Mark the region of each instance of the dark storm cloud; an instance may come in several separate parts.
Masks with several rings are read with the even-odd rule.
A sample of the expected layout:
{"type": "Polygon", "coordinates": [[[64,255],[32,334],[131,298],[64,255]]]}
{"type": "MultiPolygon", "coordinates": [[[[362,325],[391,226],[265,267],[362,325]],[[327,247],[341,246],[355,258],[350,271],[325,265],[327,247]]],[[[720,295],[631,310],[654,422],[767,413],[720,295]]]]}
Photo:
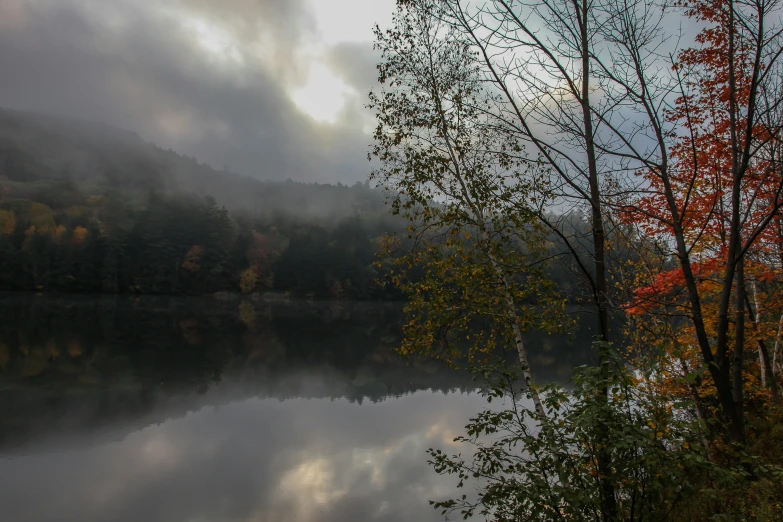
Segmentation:
{"type": "Polygon", "coordinates": [[[295,60],[297,45],[313,31],[314,22],[300,0],[170,0],[165,2],[121,1],[111,3],[70,0],[56,1],[8,0],[0,27],[0,106],[95,120],[136,131],[146,139],[218,166],[263,178],[351,182],[364,179],[368,168],[365,158],[369,138],[361,131],[361,108],[369,84],[366,76],[368,43],[335,50],[335,63],[347,82],[355,83],[362,97],[348,102],[344,120],[333,126],[319,124],[296,109],[285,92],[291,81],[303,76],[303,65],[295,60]],[[198,34],[200,20],[209,22],[230,45],[198,34]]]}

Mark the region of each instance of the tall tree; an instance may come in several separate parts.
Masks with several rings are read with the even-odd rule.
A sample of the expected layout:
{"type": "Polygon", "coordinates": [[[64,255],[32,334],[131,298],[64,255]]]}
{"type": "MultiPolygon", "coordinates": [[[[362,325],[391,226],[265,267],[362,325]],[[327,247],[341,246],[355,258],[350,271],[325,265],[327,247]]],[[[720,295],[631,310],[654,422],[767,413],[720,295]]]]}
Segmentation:
{"type": "MultiPolygon", "coordinates": [[[[565,1],[550,0],[471,2],[463,0],[398,0],[398,13],[426,19],[425,27],[437,25],[443,33],[449,34],[455,49],[462,49],[473,71],[474,90],[482,89],[482,98],[460,97],[461,107],[475,115],[503,146],[488,149],[502,154],[502,179],[509,175],[517,184],[510,187],[505,183],[487,183],[481,193],[482,201],[493,201],[497,206],[521,216],[530,216],[556,234],[566,246],[590,288],[600,340],[610,341],[609,322],[612,305],[609,289],[605,195],[607,188],[605,177],[611,166],[603,162],[596,138],[601,116],[615,109],[594,97],[598,85],[593,62],[607,13],[591,1],[565,1]],[[588,238],[575,235],[568,219],[553,219],[553,209],[563,216],[586,212],[590,225],[588,238]]],[[[398,25],[388,36],[403,45],[427,47],[416,40],[423,30],[398,25]]],[[[607,478],[603,483],[603,511],[609,519],[614,518],[616,497],[607,478]]],[[[603,478],[612,472],[608,453],[599,457],[599,472],[603,478]]],[[[444,59],[431,55],[422,63],[438,71],[444,67],[444,59]]],[[[433,92],[431,107],[452,107],[443,101],[443,92],[433,92]]],[[[406,70],[405,80],[418,76],[421,82],[427,82],[427,73],[406,70]]],[[[599,367],[606,362],[605,343],[597,343],[599,367]]],[[[498,164],[496,159],[483,157],[477,161],[498,164]]],[[[415,179],[417,165],[407,171],[415,179]]],[[[391,86],[402,86],[396,76],[391,86]]],[[[376,132],[376,138],[385,138],[384,132],[376,132]]],[[[438,129],[436,121],[429,128],[438,129]]],[[[400,88],[403,99],[406,91],[400,88]]]]}
{"type": "Polygon", "coordinates": [[[545,412],[533,382],[528,350],[522,334],[533,326],[548,326],[545,316],[528,304],[533,300],[554,312],[562,302],[550,299],[538,265],[533,212],[519,210],[508,202],[537,197],[536,182],[546,182],[519,161],[519,145],[506,134],[495,129],[485,113],[497,100],[483,88],[480,70],[470,41],[446,19],[437,2],[400,2],[393,28],[385,32],[376,29],[377,45],[383,56],[378,68],[384,89],[371,95],[371,106],[378,116],[373,155],[380,159],[381,165],[372,176],[393,192],[392,209],[411,220],[410,237],[416,239],[412,256],[402,261],[409,267],[425,265],[425,277],[408,288],[413,297],[408,309],[411,316],[406,343],[450,354],[454,343],[460,340],[480,351],[497,344],[515,346],[523,376],[539,412],[545,412]],[[470,329],[477,321],[486,324],[485,334],[470,334],[470,329]]]}
{"type": "Polygon", "coordinates": [[[627,183],[630,187],[622,209],[628,222],[640,223],[644,234],[660,234],[662,248],[672,244],[688,301],[688,316],[693,325],[701,357],[714,382],[730,439],[741,444],[744,440],[742,384],[746,322],[746,262],[754,252],[761,253],[765,237],[775,236],[772,226],[779,215],[783,185],[778,151],[781,126],[780,89],[781,26],[779,25],[780,2],[719,0],[686,2],[685,15],[706,27],[697,36],[695,46],[679,53],[673,61],[673,74],[663,79],[649,62],[638,59],[646,44],[636,36],[649,34],[645,6],[636,2],[621,6],[610,29],[627,60],[634,65],[627,76],[617,74],[618,60],[601,64],[606,73],[608,98],[636,110],[641,116],[634,120],[635,132],[646,137],[635,141],[627,139],[628,125],[607,125],[613,141],[606,139],[605,152],[626,160],[627,183]],[[720,275],[720,295],[714,318],[716,326],[714,342],[709,334],[703,293],[699,286],[700,265],[708,261],[720,275]],[[671,104],[671,93],[679,97],[671,104]]]}

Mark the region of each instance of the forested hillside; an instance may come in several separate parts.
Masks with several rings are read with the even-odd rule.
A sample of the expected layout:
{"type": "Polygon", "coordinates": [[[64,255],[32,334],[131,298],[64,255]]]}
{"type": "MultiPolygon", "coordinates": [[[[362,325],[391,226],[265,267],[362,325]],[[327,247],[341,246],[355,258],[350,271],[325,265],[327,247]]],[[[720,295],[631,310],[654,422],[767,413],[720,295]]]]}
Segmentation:
{"type": "Polygon", "coordinates": [[[0,255],[3,267],[0,273],[0,290],[159,293],[202,293],[220,291],[287,291],[301,296],[370,298],[381,297],[373,265],[379,237],[403,226],[385,213],[383,193],[362,183],[353,186],[263,182],[212,168],[145,142],[137,135],[102,125],[10,111],[0,110],[0,255]]]}
{"type": "MultiPolygon", "coordinates": [[[[358,182],[354,186],[263,181],[216,169],[148,143],[135,134],[103,125],[0,109],[0,290],[58,292],[96,292],[154,294],[199,294],[223,291],[251,293],[273,291],[318,298],[401,299],[400,289],[377,283],[387,278],[388,263],[376,266],[383,236],[396,233],[406,242],[405,220],[388,212],[383,191],[358,182]]],[[[580,292],[573,272],[563,263],[551,263],[547,270],[553,281],[573,295],[580,292]]],[[[570,226],[576,234],[586,235],[582,219],[575,215],[570,226]]],[[[556,236],[550,238],[553,250],[566,252],[556,236]]]]}

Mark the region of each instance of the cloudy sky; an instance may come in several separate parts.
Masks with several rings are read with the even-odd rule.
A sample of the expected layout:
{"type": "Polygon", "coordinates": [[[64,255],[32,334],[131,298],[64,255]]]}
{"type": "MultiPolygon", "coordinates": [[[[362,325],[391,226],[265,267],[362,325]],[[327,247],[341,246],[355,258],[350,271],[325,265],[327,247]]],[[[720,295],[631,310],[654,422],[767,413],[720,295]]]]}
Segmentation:
{"type": "Polygon", "coordinates": [[[1,0],[0,9],[0,106],[97,120],[138,132],[143,138],[214,165],[261,178],[328,182],[365,180],[369,166],[366,157],[373,121],[363,105],[376,77],[372,30],[373,23],[389,24],[395,0],[1,0]]]}

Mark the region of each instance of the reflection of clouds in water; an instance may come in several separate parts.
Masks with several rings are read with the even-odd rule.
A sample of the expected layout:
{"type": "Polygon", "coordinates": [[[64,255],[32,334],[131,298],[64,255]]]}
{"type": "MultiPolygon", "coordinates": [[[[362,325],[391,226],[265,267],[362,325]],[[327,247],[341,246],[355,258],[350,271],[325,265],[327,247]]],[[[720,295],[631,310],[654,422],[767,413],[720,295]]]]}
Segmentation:
{"type": "Polygon", "coordinates": [[[440,444],[451,445],[458,445],[454,440],[461,431],[454,431],[454,426],[450,426],[442,422],[440,422],[431,426],[425,436],[429,439],[438,440],[440,444]]]}
{"type": "Polygon", "coordinates": [[[184,453],[177,443],[158,430],[140,440],[135,440],[119,458],[112,458],[116,455],[111,452],[107,457],[113,469],[122,472],[118,473],[108,469],[104,470],[105,474],[100,481],[96,481],[93,487],[89,488],[84,492],[89,496],[85,500],[101,511],[109,510],[114,505],[123,503],[127,492],[139,487],[149,480],[158,480],[166,474],[175,474],[182,465],[185,457],[184,453]]]}
{"type": "Polygon", "coordinates": [[[278,486],[273,504],[284,502],[288,508],[280,511],[287,511],[290,516],[297,520],[311,520],[315,518],[315,511],[320,507],[326,507],[345,496],[349,491],[344,485],[344,477],[340,477],[343,481],[337,481],[333,464],[330,460],[323,458],[303,462],[284,474],[278,486]]]}
{"type": "MultiPolygon", "coordinates": [[[[426,364],[405,365],[387,353],[399,315],[397,305],[372,306],[365,303],[252,305],[250,326],[237,321],[237,303],[210,300],[141,298],[132,300],[90,297],[80,300],[4,300],[0,315],[10,318],[0,328],[0,365],[7,364],[1,385],[0,498],[4,521],[211,521],[315,522],[379,520],[443,520],[427,501],[451,497],[455,481],[438,475],[426,464],[428,447],[460,452],[451,440],[486,403],[475,395],[420,392],[394,397],[414,390],[472,386],[467,376],[426,364]]],[[[564,341],[552,347],[562,364],[573,359],[564,341]]]]}
{"type": "MultiPolygon", "coordinates": [[[[0,460],[0,501],[8,520],[45,521],[153,521],[186,520],[223,521],[266,521],[441,520],[440,515],[429,507],[427,500],[442,498],[452,492],[453,480],[436,475],[426,463],[426,448],[443,446],[485,402],[474,395],[422,392],[361,406],[344,400],[296,399],[281,402],[274,399],[250,399],[218,407],[206,407],[193,413],[136,431],[120,441],[80,451],[36,455],[0,460]],[[30,493],[45,501],[30,502],[30,493]]],[[[31,451],[48,451],[44,446],[31,451]]]]}
{"type": "Polygon", "coordinates": [[[426,434],[418,431],[398,440],[388,441],[387,445],[369,448],[353,448],[330,456],[326,455],[306,460],[284,474],[279,484],[273,504],[285,499],[288,513],[296,520],[315,521],[345,498],[347,504],[362,498],[372,499],[373,508],[367,513],[367,517],[389,516],[402,507],[393,503],[402,501],[402,497],[413,498],[412,494],[417,496],[421,506],[425,506],[432,495],[438,493],[435,482],[425,475],[432,471],[423,468],[420,480],[405,484],[399,473],[399,463],[419,468],[416,458],[426,460],[426,449],[439,441],[428,436],[433,430],[427,430],[426,434]],[[405,495],[398,494],[404,485],[405,495]]]}

